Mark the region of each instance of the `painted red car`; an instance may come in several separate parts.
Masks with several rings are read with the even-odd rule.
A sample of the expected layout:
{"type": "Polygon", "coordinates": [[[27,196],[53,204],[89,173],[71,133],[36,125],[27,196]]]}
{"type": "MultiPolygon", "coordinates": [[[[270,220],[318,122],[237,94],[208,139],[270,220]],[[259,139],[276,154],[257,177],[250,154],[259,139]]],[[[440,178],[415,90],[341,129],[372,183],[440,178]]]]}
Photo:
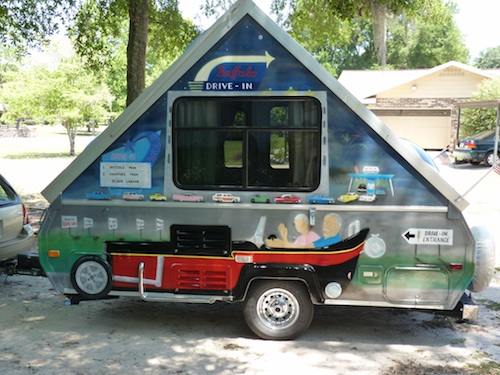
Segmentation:
{"type": "Polygon", "coordinates": [[[278,196],[274,197],[275,204],[276,203],[300,203],[301,201],[301,199],[299,197],[291,195],[292,194],[285,194],[278,196]]]}

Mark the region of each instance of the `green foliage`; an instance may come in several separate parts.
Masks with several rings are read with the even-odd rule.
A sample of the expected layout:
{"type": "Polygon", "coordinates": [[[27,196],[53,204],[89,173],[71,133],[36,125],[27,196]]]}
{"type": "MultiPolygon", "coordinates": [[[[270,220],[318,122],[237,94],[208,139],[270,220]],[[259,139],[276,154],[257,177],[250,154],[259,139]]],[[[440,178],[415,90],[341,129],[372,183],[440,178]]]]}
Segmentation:
{"type": "MultiPolygon", "coordinates": [[[[466,63],[469,57],[469,53],[461,33],[455,23],[453,17],[456,12],[456,7],[452,4],[443,3],[439,1],[433,2],[424,2],[420,12],[415,13],[413,7],[410,12],[390,14],[388,18],[387,65],[392,69],[408,69],[431,68],[452,60],[466,63]]],[[[372,48],[363,48],[358,56],[352,54],[343,69],[367,69],[376,67],[376,61],[372,48]]],[[[365,32],[365,45],[372,45],[373,37],[365,32]]],[[[365,26],[366,31],[372,26],[365,26]]]]}
{"type": "MultiPolygon", "coordinates": [[[[376,3],[385,6],[390,13],[405,13],[411,15],[421,14],[423,11],[427,12],[431,12],[441,0],[421,0],[417,1],[399,0],[306,0],[273,0],[272,7],[273,12],[281,12],[286,9],[295,9],[299,7],[303,7],[318,15],[328,16],[329,13],[334,14],[340,19],[349,20],[360,17],[371,18],[371,7],[372,3],[376,3]]],[[[207,3],[217,3],[217,1],[211,0],[206,0],[207,3]]],[[[217,0],[220,2],[225,0],[217,0]]]]}
{"type": "MultiPolygon", "coordinates": [[[[373,31],[372,1],[366,0],[273,0],[272,7],[273,13],[281,15],[278,20],[287,31],[335,76],[345,69],[372,69],[380,66],[375,49],[376,42],[373,31]]],[[[453,17],[457,10],[453,3],[441,0],[401,1],[378,0],[378,4],[387,7],[387,66],[394,69],[430,68],[452,60],[466,63],[469,57],[463,36],[455,24],[453,17]]],[[[229,0],[207,1],[206,7],[219,5],[223,3],[227,6],[229,0]]]]}
{"type": "Polygon", "coordinates": [[[6,73],[13,70],[17,70],[17,66],[19,62],[18,55],[16,51],[13,47],[4,47],[0,49],[0,85],[4,84],[4,77],[6,73]]]}
{"type": "MultiPolygon", "coordinates": [[[[338,75],[341,63],[334,58],[340,51],[349,49],[351,41],[352,29],[356,24],[346,19],[338,17],[335,13],[329,12],[323,12],[320,17],[316,11],[311,11],[308,0],[295,0],[291,6],[294,10],[289,13],[288,19],[282,22],[283,26],[288,29],[289,34],[295,39],[319,61],[326,68],[334,75],[338,75]]],[[[280,10],[284,5],[284,3],[278,4],[280,10]]]]}
{"type": "MultiPolygon", "coordinates": [[[[70,32],[75,41],[75,47],[78,54],[84,58],[89,67],[93,69],[100,79],[106,82],[116,100],[113,109],[120,112],[125,106],[125,99],[127,94],[126,79],[128,67],[126,54],[129,28],[128,17],[128,0],[86,0],[80,9],[70,32]]],[[[146,58],[146,85],[151,84],[172,62],[176,60],[189,44],[199,35],[199,31],[191,21],[184,20],[179,12],[176,0],[159,0],[151,2],[149,16],[149,29],[148,48],[146,58]]]]}
{"type": "Polygon", "coordinates": [[[108,66],[114,55],[113,53],[116,45],[122,42],[120,35],[128,33],[128,24],[122,20],[127,20],[128,15],[127,4],[125,0],[110,1],[104,0],[85,0],[80,8],[72,26],[69,30],[70,35],[73,39],[77,53],[85,57],[87,65],[97,72],[108,66]]]}
{"type": "Polygon", "coordinates": [[[371,68],[378,66],[374,45],[372,26],[371,21],[367,19],[363,19],[353,23],[352,36],[349,45],[345,48],[338,49],[337,53],[331,57],[337,62],[340,72],[347,69],[354,69],[359,70],[371,68]]]}
{"type": "Polygon", "coordinates": [[[15,47],[20,52],[25,52],[28,47],[36,46],[45,40],[46,36],[54,34],[65,20],[61,15],[70,16],[76,0],[0,0],[0,42],[2,46],[6,46],[15,47]]]}
{"type": "Polygon", "coordinates": [[[483,362],[478,365],[468,364],[467,369],[468,373],[474,375],[499,375],[500,363],[493,361],[490,360],[486,362],[483,362]]]}
{"type": "Polygon", "coordinates": [[[184,20],[179,12],[177,5],[170,5],[160,9],[155,9],[150,16],[150,35],[146,60],[146,82],[148,86],[179,57],[193,40],[200,34],[200,30],[189,20],[184,20]]]}
{"type": "Polygon", "coordinates": [[[483,51],[481,51],[478,57],[475,61],[476,66],[481,69],[489,69],[500,68],[500,46],[496,46],[498,47],[489,48],[483,51]]]}
{"type": "Polygon", "coordinates": [[[455,11],[455,7],[451,6],[444,6],[440,8],[436,8],[437,13],[430,17],[420,17],[416,18],[415,29],[410,38],[408,48],[408,61],[407,63],[409,68],[427,68],[437,66],[453,60],[460,62],[467,63],[469,58],[469,53],[462,34],[456,25],[453,18],[455,11]]]}
{"type": "Polygon", "coordinates": [[[61,58],[52,68],[42,65],[31,65],[25,64],[17,71],[10,71],[5,74],[5,81],[0,91],[0,102],[4,103],[8,111],[1,119],[14,122],[21,118],[32,118],[44,123],[60,123],[66,128],[70,142],[70,155],[74,155],[74,141],[78,127],[91,120],[101,122],[106,121],[110,115],[109,111],[112,99],[107,87],[99,82],[94,74],[85,69],[83,63],[75,56],[61,58]]]}
{"type": "MultiPolygon", "coordinates": [[[[461,110],[460,124],[460,137],[466,137],[480,132],[485,130],[494,129],[497,121],[497,112],[496,108],[467,108],[461,110]]],[[[480,84],[477,91],[472,94],[471,101],[479,101],[498,100],[500,97],[500,78],[487,80],[480,84]]]]}

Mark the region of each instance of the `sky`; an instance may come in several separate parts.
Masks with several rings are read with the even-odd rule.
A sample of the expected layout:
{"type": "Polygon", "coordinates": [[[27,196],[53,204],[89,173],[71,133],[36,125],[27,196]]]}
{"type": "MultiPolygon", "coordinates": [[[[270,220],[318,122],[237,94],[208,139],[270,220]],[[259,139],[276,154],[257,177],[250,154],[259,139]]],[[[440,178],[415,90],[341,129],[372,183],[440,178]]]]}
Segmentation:
{"type": "Polygon", "coordinates": [[[500,12],[500,0],[454,0],[457,4],[460,10],[456,18],[457,25],[465,36],[466,44],[468,46],[472,59],[477,58],[480,52],[488,48],[500,46],[500,33],[497,32],[500,12]]]}
{"type": "MultiPolygon", "coordinates": [[[[497,24],[500,14],[500,0],[453,0],[459,7],[460,11],[456,18],[457,25],[464,35],[466,44],[470,50],[471,62],[478,57],[480,52],[488,48],[500,46],[500,32],[496,31],[497,24]]],[[[179,6],[185,17],[190,18],[197,24],[200,24],[200,20],[195,16],[199,12],[200,6],[205,0],[179,0],[179,6]]],[[[253,0],[264,12],[269,12],[269,8],[270,0],[253,0]]],[[[210,26],[212,21],[204,21],[202,24],[205,29],[210,26]]]]}

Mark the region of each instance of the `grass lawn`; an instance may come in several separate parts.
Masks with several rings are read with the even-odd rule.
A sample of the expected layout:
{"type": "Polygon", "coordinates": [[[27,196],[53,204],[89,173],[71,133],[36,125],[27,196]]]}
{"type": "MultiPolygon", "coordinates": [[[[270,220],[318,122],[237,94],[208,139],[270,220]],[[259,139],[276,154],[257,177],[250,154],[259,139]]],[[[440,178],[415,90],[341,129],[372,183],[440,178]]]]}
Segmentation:
{"type": "MultiPolygon", "coordinates": [[[[65,128],[61,126],[33,126],[29,127],[31,136],[29,137],[2,137],[1,128],[0,129],[0,158],[11,159],[70,158],[69,153],[69,139],[65,128]]],[[[93,135],[85,130],[82,130],[77,133],[75,144],[75,151],[77,155],[94,139],[93,135]]]]}
{"type": "MultiPolygon", "coordinates": [[[[0,172],[13,186],[29,207],[40,206],[46,206],[47,203],[40,192],[69,165],[74,160],[76,156],[69,156],[69,140],[65,128],[61,126],[31,126],[30,131],[31,137],[2,137],[2,130],[0,130],[0,172]]],[[[87,145],[93,140],[94,136],[84,128],[76,134],[75,149],[76,155],[80,154],[87,145]]],[[[104,127],[97,130],[102,131],[104,127]]]]}

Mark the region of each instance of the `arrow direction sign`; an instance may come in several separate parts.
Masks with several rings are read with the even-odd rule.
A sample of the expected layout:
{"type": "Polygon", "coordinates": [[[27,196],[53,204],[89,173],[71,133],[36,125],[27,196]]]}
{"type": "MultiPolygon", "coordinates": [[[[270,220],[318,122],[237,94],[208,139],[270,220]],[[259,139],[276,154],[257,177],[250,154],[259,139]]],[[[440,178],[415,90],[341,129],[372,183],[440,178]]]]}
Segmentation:
{"type": "Polygon", "coordinates": [[[411,243],[416,240],[416,235],[414,231],[410,229],[405,233],[403,235],[407,240],[410,244],[411,243]]]}
{"type": "Polygon", "coordinates": [[[449,229],[432,229],[414,228],[410,228],[402,234],[402,235],[409,244],[416,245],[438,245],[453,246],[453,230],[449,229]]]}
{"type": "Polygon", "coordinates": [[[265,63],[267,68],[276,59],[265,50],[265,55],[240,55],[242,56],[233,55],[223,56],[212,60],[207,63],[200,69],[195,78],[194,81],[205,81],[209,79],[210,74],[214,68],[221,64],[233,62],[238,63],[265,63]]]}

